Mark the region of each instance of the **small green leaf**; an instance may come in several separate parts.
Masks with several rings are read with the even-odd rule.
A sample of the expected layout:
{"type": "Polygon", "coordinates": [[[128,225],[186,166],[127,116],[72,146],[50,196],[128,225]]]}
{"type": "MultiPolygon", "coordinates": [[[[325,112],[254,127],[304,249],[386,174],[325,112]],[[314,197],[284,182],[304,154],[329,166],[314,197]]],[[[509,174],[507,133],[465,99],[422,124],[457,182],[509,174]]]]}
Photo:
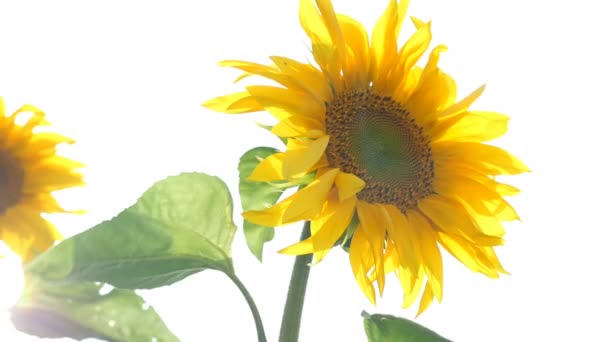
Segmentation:
{"type": "Polygon", "coordinates": [[[449,340],[444,338],[438,334],[431,330],[410,320],[389,315],[376,314],[370,315],[363,311],[364,321],[364,326],[369,342],[449,342],[449,340]]]}
{"type": "Polygon", "coordinates": [[[187,173],[171,177],[157,183],[144,193],[137,203],[123,211],[119,215],[65,241],[38,257],[27,266],[27,271],[43,279],[62,283],[78,281],[100,281],[122,288],[153,288],[171,284],[188,276],[206,269],[213,269],[228,273],[234,273],[231,257],[231,245],[236,228],[232,219],[232,200],[225,184],[218,178],[199,173],[187,173]]]}
{"type": "MultiPolygon", "coordinates": [[[[248,181],[247,179],[261,160],[279,151],[269,147],[257,147],[246,152],[240,159],[239,166],[239,190],[243,211],[254,210],[260,210],[274,205],[281,195],[285,188],[269,182],[262,182],[248,181]]],[[[243,229],[248,246],[252,253],[262,262],[263,248],[264,243],[272,240],[274,236],[274,229],[270,227],[260,226],[244,220],[243,229]]]]}
{"type": "Polygon", "coordinates": [[[80,282],[64,285],[46,283],[40,279],[31,278],[19,301],[11,310],[11,318],[14,326],[19,330],[25,333],[43,338],[59,338],[66,337],[78,340],[93,338],[109,341],[179,341],[177,337],[173,335],[163,322],[154,309],[150,307],[132,290],[113,289],[107,294],[100,294],[101,285],[90,282],[80,282]]]}

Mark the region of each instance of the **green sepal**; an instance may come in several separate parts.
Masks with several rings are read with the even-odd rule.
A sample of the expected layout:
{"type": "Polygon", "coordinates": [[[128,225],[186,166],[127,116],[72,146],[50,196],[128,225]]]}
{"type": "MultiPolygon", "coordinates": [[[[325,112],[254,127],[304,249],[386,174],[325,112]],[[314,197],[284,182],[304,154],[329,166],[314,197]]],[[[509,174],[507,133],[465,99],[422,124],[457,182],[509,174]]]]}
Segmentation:
{"type": "Polygon", "coordinates": [[[435,332],[419,324],[404,318],[397,317],[390,315],[376,314],[370,315],[363,310],[362,315],[364,318],[364,326],[369,342],[384,342],[388,341],[411,342],[449,342],[451,341],[441,336],[435,332]]]}

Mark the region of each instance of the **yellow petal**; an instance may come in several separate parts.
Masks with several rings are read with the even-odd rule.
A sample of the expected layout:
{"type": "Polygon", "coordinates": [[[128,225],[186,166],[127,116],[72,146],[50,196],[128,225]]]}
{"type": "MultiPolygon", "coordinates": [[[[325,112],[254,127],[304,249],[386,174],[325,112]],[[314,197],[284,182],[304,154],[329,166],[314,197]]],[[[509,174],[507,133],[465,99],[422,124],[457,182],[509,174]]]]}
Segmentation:
{"type": "Polygon", "coordinates": [[[307,186],[284,200],[265,210],[253,211],[248,211],[243,213],[243,217],[250,222],[264,226],[270,227],[274,227],[303,220],[315,219],[320,212],[339,169],[331,169],[317,175],[316,179],[307,186]]]}
{"type": "Polygon", "coordinates": [[[466,112],[458,116],[457,120],[444,129],[441,135],[436,135],[435,141],[444,140],[462,141],[479,142],[492,140],[501,136],[507,131],[509,117],[500,113],[488,112],[466,112]]]}
{"type": "Polygon", "coordinates": [[[311,230],[312,236],[305,240],[290,246],[280,251],[280,253],[295,255],[307,254],[317,252],[324,252],[315,255],[315,261],[320,261],[342,235],[353,218],[356,200],[355,196],[341,202],[335,200],[327,202],[319,218],[311,221],[311,230]]]}
{"type": "Polygon", "coordinates": [[[375,305],[376,296],[375,295],[375,290],[370,279],[368,278],[367,274],[371,267],[373,267],[374,261],[373,261],[371,248],[367,238],[363,235],[362,230],[358,227],[352,237],[349,254],[349,258],[355,278],[359,286],[371,303],[375,305]]]}
{"type": "Polygon", "coordinates": [[[438,240],[446,251],[447,251],[472,271],[482,273],[491,278],[498,278],[500,273],[506,273],[499,261],[496,255],[491,247],[476,246],[465,240],[459,237],[439,232],[438,235],[438,240]]]}
{"type": "Polygon", "coordinates": [[[255,168],[252,173],[247,179],[251,181],[273,181],[287,179],[283,174],[283,165],[285,157],[285,153],[280,152],[271,155],[262,160],[255,168]]]}
{"type": "Polygon", "coordinates": [[[289,117],[295,115],[300,116],[316,118],[324,117],[325,109],[324,105],[319,103],[309,96],[307,93],[285,88],[258,85],[256,86],[248,86],[247,89],[250,94],[254,96],[256,101],[267,109],[269,112],[280,120],[285,119],[287,116],[278,115],[267,107],[282,109],[289,117]]]}
{"type": "Polygon", "coordinates": [[[343,75],[345,82],[353,88],[361,88],[368,87],[370,80],[369,76],[370,60],[370,52],[368,36],[365,27],[359,22],[345,15],[337,15],[338,20],[346,41],[347,47],[347,54],[344,58],[343,71],[343,75]]]}
{"type": "Polygon", "coordinates": [[[466,205],[471,207],[477,214],[487,216],[492,216],[500,214],[510,218],[511,220],[518,219],[516,212],[506,200],[494,190],[481,183],[474,179],[468,177],[455,174],[454,169],[436,169],[436,177],[434,181],[434,187],[436,192],[441,195],[455,199],[466,205]]]}
{"type": "Polygon", "coordinates": [[[225,60],[220,62],[220,66],[231,67],[241,70],[245,71],[248,75],[252,74],[261,76],[272,80],[288,88],[299,88],[298,84],[292,80],[292,78],[286,75],[274,66],[270,66],[246,61],[234,60],[225,60]]]}
{"type": "Polygon", "coordinates": [[[414,89],[410,86],[413,79],[407,76],[421,56],[426,50],[430,44],[431,38],[430,23],[426,24],[423,23],[411,37],[407,41],[401,49],[399,53],[399,65],[398,69],[394,71],[396,74],[394,82],[399,85],[400,91],[404,93],[406,99],[414,89]]]}
{"type": "Polygon", "coordinates": [[[301,26],[310,38],[316,37],[320,42],[320,43],[329,45],[332,43],[331,38],[322,18],[314,4],[309,0],[300,0],[299,11],[299,17],[301,26]]]}
{"type": "Polygon", "coordinates": [[[379,211],[376,205],[361,201],[357,201],[357,212],[360,222],[359,229],[360,229],[370,245],[374,262],[374,270],[376,274],[377,281],[380,294],[383,293],[385,279],[384,274],[384,246],[387,223],[385,218],[379,211]]]}
{"type": "MultiPolygon", "coordinates": [[[[330,88],[326,78],[321,72],[310,64],[306,64],[284,57],[276,56],[272,56],[271,59],[282,72],[287,75],[311,96],[315,98],[320,103],[325,103],[330,101],[332,96],[330,88]]],[[[319,120],[324,120],[324,117],[319,120]]]]}
{"type": "MultiPolygon", "coordinates": [[[[329,141],[329,136],[325,135],[315,140],[308,140],[304,141],[298,146],[293,148],[292,149],[288,142],[288,148],[285,154],[283,165],[283,175],[288,178],[289,178],[309,172],[313,166],[317,163],[324,154],[329,141]]],[[[291,138],[290,142],[295,140],[291,138]]]]}
{"type": "Polygon", "coordinates": [[[428,308],[432,302],[434,298],[434,295],[432,287],[428,281],[427,283],[424,290],[419,304],[419,308],[416,316],[418,316],[428,308]]]}
{"type": "Polygon", "coordinates": [[[406,216],[397,208],[391,205],[382,206],[389,218],[388,230],[389,234],[389,239],[393,241],[397,252],[399,256],[400,264],[404,267],[411,269],[414,274],[418,274],[418,269],[421,263],[421,254],[419,246],[416,241],[418,237],[416,231],[417,227],[414,227],[406,216]]]}
{"type": "Polygon", "coordinates": [[[260,105],[248,92],[239,92],[233,94],[217,97],[210,100],[202,104],[206,108],[217,111],[230,114],[236,114],[260,111],[264,110],[264,106],[260,105]]]}
{"type": "Polygon", "coordinates": [[[419,268],[418,272],[413,272],[410,268],[399,267],[398,274],[399,280],[404,291],[404,300],[402,306],[406,308],[412,305],[417,298],[422,288],[424,277],[424,272],[423,268],[419,268]]]}
{"type": "Polygon", "coordinates": [[[346,46],[344,38],[332,4],[330,0],[316,0],[316,2],[320,12],[322,20],[325,26],[333,44],[337,49],[337,57],[340,61],[344,61],[346,46]]]}
{"type": "Polygon", "coordinates": [[[280,137],[298,137],[317,138],[325,134],[324,132],[325,128],[323,123],[316,119],[298,116],[284,119],[274,126],[271,131],[274,134],[280,137]]]}
{"type": "Polygon", "coordinates": [[[275,227],[290,223],[290,221],[284,219],[284,213],[294,200],[292,197],[298,194],[298,192],[291,197],[284,200],[267,209],[263,210],[255,211],[247,211],[242,213],[243,218],[248,221],[256,224],[268,227],[275,227]]]}
{"type": "Polygon", "coordinates": [[[454,102],[456,95],[456,85],[454,80],[448,75],[444,73],[438,68],[437,64],[439,60],[440,53],[446,51],[447,47],[441,45],[436,47],[432,50],[427,63],[421,75],[416,88],[407,101],[407,107],[420,125],[427,126],[437,118],[437,114],[454,102]]]}
{"type": "Polygon", "coordinates": [[[395,246],[395,244],[392,240],[388,240],[386,248],[384,262],[385,260],[384,269],[384,273],[392,273],[396,271],[400,265],[400,258],[395,246]]]}
{"type": "Polygon", "coordinates": [[[372,54],[372,66],[371,71],[374,90],[380,93],[390,92],[392,89],[388,89],[387,77],[397,58],[397,40],[399,29],[401,25],[406,6],[401,13],[395,0],[391,0],[383,14],[374,27],[372,34],[371,48],[372,54]]]}
{"type": "Polygon", "coordinates": [[[313,219],[320,213],[322,206],[326,200],[329,192],[334,182],[335,177],[339,171],[338,169],[330,169],[317,176],[318,178],[305,188],[299,191],[300,196],[296,197],[291,205],[285,212],[285,219],[291,222],[308,219],[313,219]],[[309,185],[316,185],[313,187],[309,185]]]}
{"type": "Polygon", "coordinates": [[[458,114],[467,110],[472,104],[475,101],[481,96],[485,89],[485,85],[482,85],[470,94],[468,95],[460,101],[446,108],[440,115],[442,117],[447,117],[458,114]]]}
{"type": "Polygon", "coordinates": [[[343,201],[356,195],[360,191],[364,188],[365,182],[355,175],[350,173],[339,172],[335,181],[338,191],[340,201],[343,201]]]}
{"type": "Polygon", "coordinates": [[[490,246],[494,246],[503,244],[502,238],[484,234],[478,226],[476,222],[472,219],[464,207],[456,201],[439,195],[432,195],[419,202],[418,207],[424,215],[434,223],[439,230],[449,234],[459,236],[477,244],[490,246]]]}
{"type": "Polygon", "coordinates": [[[422,256],[422,264],[429,279],[429,283],[435,296],[436,296],[440,302],[442,297],[443,277],[443,267],[441,254],[437,245],[437,240],[435,232],[427,220],[416,211],[413,211],[408,214],[412,226],[415,227],[419,244],[419,249],[422,256]]]}
{"type": "Polygon", "coordinates": [[[21,256],[24,262],[29,261],[39,254],[45,251],[53,245],[55,241],[60,240],[62,237],[53,225],[49,222],[42,218],[38,212],[25,209],[22,207],[13,207],[6,211],[0,219],[0,239],[6,243],[12,251],[21,256]]]}
{"type": "Polygon", "coordinates": [[[517,158],[501,148],[494,146],[485,144],[466,142],[439,141],[431,143],[434,158],[440,162],[443,160],[450,162],[457,162],[474,168],[488,175],[513,174],[518,174],[529,171],[528,167],[517,158]]]}
{"type": "Polygon", "coordinates": [[[340,91],[342,87],[340,81],[340,76],[341,64],[340,51],[338,51],[341,46],[335,46],[321,15],[313,3],[309,0],[300,0],[300,23],[312,42],[312,51],[316,62],[325,73],[333,87],[340,91]]]}

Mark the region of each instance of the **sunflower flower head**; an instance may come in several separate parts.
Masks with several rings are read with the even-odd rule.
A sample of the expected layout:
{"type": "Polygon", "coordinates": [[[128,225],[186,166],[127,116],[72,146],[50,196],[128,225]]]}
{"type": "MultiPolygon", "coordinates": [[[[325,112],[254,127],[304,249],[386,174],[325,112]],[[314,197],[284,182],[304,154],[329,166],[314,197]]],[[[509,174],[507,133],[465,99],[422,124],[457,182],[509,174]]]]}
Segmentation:
{"type": "Polygon", "coordinates": [[[57,240],[62,238],[54,226],[42,217],[40,213],[66,212],[52,196],[52,192],[58,190],[83,184],[82,175],[76,171],[82,164],[56,155],[57,145],[64,143],[74,143],[68,138],[51,132],[33,132],[39,126],[48,125],[44,112],[31,105],[25,105],[9,116],[5,115],[4,104],[0,96],[0,239],[26,262],[35,256],[49,248],[57,240]],[[22,115],[32,114],[22,126],[16,121],[22,115]]]}
{"type": "Polygon", "coordinates": [[[255,85],[246,87],[245,91],[212,99],[204,104],[208,108],[227,113],[243,113],[266,110],[278,120],[271,132],[287,140],[286,151],[270,155],[260,163],[250,176],[251,180],[263,182],[293,180],[312,173],[314,180],[291,196],[265,210],[244,212],[243,216],[248,221],[272,228],[301,220],[311,220],[311,237],[284,249],[283,253],[295,255],[312,253],[319,262],[333,246],[346,239],[350,242],[349,257],[354,276],[359,286],[372,303],[382,294],[386,275],[395,273],[404,291],[404,307],[408,307],[419,297],[419,314],[435,299],[441,301],[443,289],[443,270],[440,246],[472,270],[494,278],[505,272],[494,251],[495,246],[502,245],[505,232],[502,222],[519,219],[516,212],[504,197],[519,192],[515,187],[496,181],[496,176],[518,174],[529,170],[524,164],[505,150],[485,143],[506,133],[508,117],[494,112],[469,110],[470,106],[484,92],[482,86],[457,102],[455,81],[437,66],[446,46],[433,47],[426,62],[418,62],[430,45],[431,37],[430,23],[412,17],[414,32],[402,47],[397,44],[408,2],[391,0],[369,37],[361,23],[345,15],[336,14],[330,0],[300,0],[300,23],[311,41],[315,65],[281,57],[271,57],[272,65],[230,60],[220,64],[275,81],[277,86],[255,85]],[[352,234],[347,234],[347,228],[353,221],[357,224],[352,234]]]}

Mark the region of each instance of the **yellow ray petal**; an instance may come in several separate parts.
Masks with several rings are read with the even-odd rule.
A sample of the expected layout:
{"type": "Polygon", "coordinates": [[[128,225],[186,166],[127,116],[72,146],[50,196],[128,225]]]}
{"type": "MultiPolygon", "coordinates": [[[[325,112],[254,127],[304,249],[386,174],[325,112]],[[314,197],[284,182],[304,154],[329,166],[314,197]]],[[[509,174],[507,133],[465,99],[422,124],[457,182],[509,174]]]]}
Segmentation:
{"type": "Polygon", "coordinates": [[[260,105],[248,92],[240,92],[214,98],[203,103],[202,106],[212,110],[230,114],[239,114],[260,111],[264,110],[264,106],[260,105]]]}
{"type": "Polygon", "coordinates": [[[417,299],[422,287],[424,279],[424,272],[423,268],[419,268],[418,272],[412,272],[412,269],[400,267],[398,271],[398,276],[402,287],[404,291],[404,300],[402,306],[406,308],[412,305],[415,300],[417,299]]]}
{"type": "Polygon", "coordinates": [[[334,182],[335,177],[339,171],[338,169],[330,169],[324,172],[319,172],[316,179],[310,185],[295,194],[301,194],[295,198],[292,204],[285,212],[284,217],[287,221],[292,222],[308,219],[313,219],[320,213],[322,206],[325,202],[329,192],[334,182]]]}
{"type": "Polygon", "coordinates": [[[291,149],[288,142],[288,149],[285,153],[283,165],[283,175],[288,178],[289,178],[309,172],[313,166],[317,163],[324,154],[329,141],[329,136],[325,135],[315,140],[307,140],[302,142],[302,145],[291,149]]]}
{"type": "Polygon", "coordinates": [[[287,179],[283,174],[283,165],[285,157],[285,153],[280,152],[271,155],[262,160],[255,168],[252,173],[247,179],[251,181],[273,181],[287,179]]]}
{"type": "Polygon", "coordinates": [[[472,271],[481,273],[491,278],[498,278],[500,273],[506,273],[495,254],[492,248],[473,245],[469,242],[459,237],[439,232],[438,235],[438,240],[446,251],[447,251],[472,271]]]}
{"type": "Polygon", "coordinates": [[[421,263],[421,254],[419,246],[416,240],[418,239],[416,231],[417,227],[414,227],[406,216],[397,208],[391,205],[386,205],[382,207],[389,218],[388,231],[389,235],[389,239],[395,243],[395,247],[398,254],[401,266],[412,270],[414,274],[418,274],[418,269],[421,263]]]}
{"type": "Polygon", "coordinates": [[[479,170],[488,175],[513,174],[518,174],[530,171],[526,165],[516,157],[504,150],[498,147],[490,145],[468,142],[439,141],[431,143],[434,158],[440,162],[443,160],[460,163],[479,170]]]}
{"type": "Polygon", "coordinates": [[[371,303],[375,305],[376,299],[375,290],[370,279],[368,278],[367,273],[373,265],[372,254],[371,248],[367,239],[362,232],[362,228],[358,227],[355,232],[352,238],[349,254],[349,258],[355,278],[359,286],[371,303]]]}
{"type": "Polygon", "coordinates": [[[376,273],[380,296],[383,292],[385,279],[384,274],[384,246],[387,224],[385,217],[379,213],[379,210],[376,205],[361,201],[357,201],[357,212],[360,222],[359,228],[367,240],[371,247],[374,263],[374,270],[376,273]]]}
{"type": "Polygon", "coordinates": [[[345,53],[346,46],[343,34],[338,21],[332,4],[330,0],[316,0],[316,2],[320,12],[322,20],[325,26],[333,44],[336,47],[337,57],[339,61],[343,61],[345,53]]]}
{"type": "Polygon", "coordinates": [[[300,23],[302,27],[307,34],[311,39],[314,37],[320,41],[320,43],[324,44],[331,45],[332,41],[329,33],[324,23],[322,18],[317,9],[311,0],[300,0],[299,9],[299,15],[300,23]]]}
{"type": "Polygon", "coordinates": [[[335,181],[338,191],[340,201],[343,201],[354,196],[365,187],[365,182],[355,175],[350,173],[340,172],[336,177],[335,181]]]}
{"type": "Polygon", "coordinates": [[[447,117],[461,113],[467,110],[472,104],[475,101],[481,96],[485,89],[485,85],[482,85],[464,98],[458,102],[446,108],[440,115],[442,117],[447,117]]]}
{"type": "Polygon", "coordinates": [[[298,255],[319,252],[325,252],[316,255],[315,261],[320,261],[331,248],[344,232],[346,228],[352,220],[354,213],[356,198],[352,197],[342,202],[336,200],[328,201],[324,207],[320,217],[311,222],[311,228],[312,236],[305,240],[290,246],[280,251],[280,253],[294,255],[298,255]]]}
{"type": "Polygon", "coordinates": [[[489,141],[499,137],[506,133],[509,119],[509,117],[500,113],[488,112],[466,112],[458,116],[456,121],[447,125],[440,134],[435,135],[435,141],[445,140],[477,142],[489,141]]]}
{"type": "Polygon", "coordinates": [[[442,297],[443,277],[443,267],[441,254],[437,245],[436,233],[430,225],[428,220],[415,211],[411,211],[408,215],[411,225],[415,227],[419,244],[419,248],[422,258],[422,264],[429,279],[429,283],[435,296],[436,296],[440,302],[442,297]]]}
{"type": "Polygon", "coordinates": [[[242,214],[245,219],[253,223],[268,227],[274,227],[303,220],[307,220],[314,219],[319,214],[339,169],[331,169],[318,175],[316,179],[307,186],[284,200],[265,210],[253,211],[247,211],[242,214]]]}
{"type": "Polygon", "coordinates": [[[300,0],[300,21],[301,25],[311,40],[312,44],[312,50],[315,60],[327,77],[332,85],[339,90],[342,88],[340,80],[341,62],[339,47],[335,46],[321,15],[311,0],[300,0]]]}
{"type": "MultiPolygon", "coordinates": [[[[398,267],[400,266],[399,261],[399,256],[395,248],[394,244],[392,240],[388,240],[386,245],[386,249],[384,253],[384,265],[383,269],[385,274],[389,274],[397,271],[398,267]]],[[[377,274],[374,268],[371,273],[369,278],[373,282],[377,280],[377,274]]]]}
{"type": "Polygon", "coordinates": [[[421,298],[420,300],[419,307],[418,311],[416,315],[417,317],[427,309],[433,301],[434,297],[432,286],[430,286],[430,282],[427,282],[421,298]]]}
{"type": "Polygon", "coordinates": [[[435,191],[439,194],[455,199],[472,208],[478,215],[493,216],[501,212],[512,220],[518,219],[516,212],[506,200],[494,190],[474,179],[468,177],[455,174],[454,170],[441,169],[437,169],[434,184],[435,191]]]}
{"type": "Polygon", "coordinates": [[[274,126],[271,130],[272,133],[280,137],[296,137],[317,138],[325,134],[325,125],[316,119],[298,116],[284,119],[274,126]]]}
{"type": "Polygon", "coordinates": [[[24,262],[29,261],[52,246],[54,242],[62,238],[60,234],[52,224],[41,217],[38,212],[18,207],[13,207],[8,210],[0,220],[0,240],[4,241],[15,253],[21,256],[24,262]]]}
{"type": "Polygon", "coordinates": [[[401,19],[396,0],[391,0],[383,14],[374,27],[372,34],[371,48],[372,56],[372,63],[371,74],[374,85],[374,90],[380,93],[389,92],[386,76],[388,75],[397,58],[397,45],[398,27],[400,27],[403,17],[401,19]]]}
{"type": "MultiPolygon", "coordinates": [[[[276,56],[272,56],[271,59],[282,72],[287,75],[311,96],[317,99],[319,103],[329,102],[332,96],[330,88],[327,80],[322,73],[310,64],[306,64],[284,57],[276,56]]],[[[324,121],[324,117],[320,119],[324,121]]]]}
{"type": "Polygon", "coordinates": [[[364,26],[359,22],[345,15],[338,14],[337,17],[345,38],[347,47],[347,53],[344,59],[343,66],[345,82],[355,89],[368,87],[370,80],[369,76],[370,62],[370,51],[368,35],[364,26]]]}
{"type": "MultiPolygon", "coordinates": [[[[264,106],[268,110],[268,107],[275,108],[279,108],[289,115],[304,116],[319,119],[324,116],[325,110],[324,105],[319,103],[313,99],[306,93],[290,89],[268,86],[248,86],[247,89],[249,93],[255,97],[256,102],[264,106]]],[[[277,116],[274,112],[270,111],[279,120],[286,118],[282,115],[277,116]]]]}
{"type": "Polygon", "coordinates": [[[437,114],[454,102],[456,95],[456,85],[454,80],[448,75],[442,72],[437,66],[440,54],[448,49],[440,44],[432,50],[427,63],[421,75],[416,88],[407,101],[407,107],[420,125],[426,126],[433,122],[437,118],[437,114]]]}
{"type": "Polygon", "coordinates": [[[432,195],[420,201],[418,207],[422,213],[436,225],[438,229],[448,234],[459,236],[477,244],[491,246],[501,245],[503,242],[502,238],[484,234],[478,226],[476,222],[472,219],[464,207],[456,201],[439,195],[432,195]]]}
{"type": "Polygon", "coordinates": [[[65,143],[72,144],[76,141],[72,139],[56,133],[48,132],[41,132],[34,135],[29,139],[28,143],[23,145],[18,149],[12,152],[19,155],[22,159],[27,160],[31,158],[37,158],[55,155],[57,145],[65,143]]]}
{"type": "Polygon", "coordinates": [[[405,93],[402,95],[395,95],[398,96],[404,96],[404,100],[406,100],[414,89],[410,86],[413,79],[407,76],[408,75],[418,60],[427,49],[430,44],[431,38],[430,23],[421,25],[416,31],[407,41],[401,49],[399,53],[399,64],[395,71],[396,75],[394,81],[399,86],[398,88],[400,92],[405,93]]]}

